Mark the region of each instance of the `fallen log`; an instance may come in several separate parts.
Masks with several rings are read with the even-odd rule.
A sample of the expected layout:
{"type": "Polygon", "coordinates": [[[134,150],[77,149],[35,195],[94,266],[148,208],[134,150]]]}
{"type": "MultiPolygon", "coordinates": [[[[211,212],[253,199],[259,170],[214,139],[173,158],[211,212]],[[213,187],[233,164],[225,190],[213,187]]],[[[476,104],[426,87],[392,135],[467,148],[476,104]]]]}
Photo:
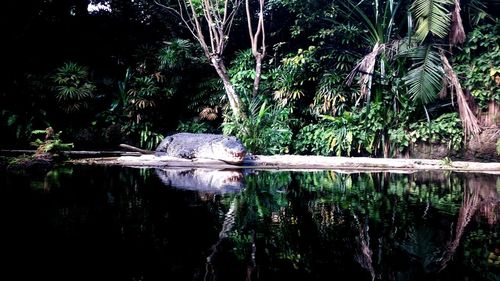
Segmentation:
{"type": "Polygon", "coordinates": [[[258,156],[247,157],[241,165],[232,165],[221,161],[209,159],[187,159],[165,156],[143,155],[139,156],[129,156],[79,159],[70,161],[71,163],[93,165],[115,165],[135,167],[189,167],[212,168],[216,169],[235,168],[271,169],[288,170],[310,169],[319,170],[331,169],[344,170],[369,171],[405,171],[428,170],[460,171],[500,173],[500,163],[496,162],[489,163],[461,161],[450,161],[423,159],[404,159],[382,158],[356,157],[337,157],[290,155],[258,156]]]}
{"type": "MultiPolygon", "coordinates": [[[[94,156],[96,157],[117,156],[139,156],[144,154],[140,152],[128,151],[60,151],[59,154],[65,155],[71,157],[90,157],[94,156]]],[[[32,155],[36,153],[36,150],[11,149],[0,149],[0,155],[15,156],[25,154],[32,155]]]]}

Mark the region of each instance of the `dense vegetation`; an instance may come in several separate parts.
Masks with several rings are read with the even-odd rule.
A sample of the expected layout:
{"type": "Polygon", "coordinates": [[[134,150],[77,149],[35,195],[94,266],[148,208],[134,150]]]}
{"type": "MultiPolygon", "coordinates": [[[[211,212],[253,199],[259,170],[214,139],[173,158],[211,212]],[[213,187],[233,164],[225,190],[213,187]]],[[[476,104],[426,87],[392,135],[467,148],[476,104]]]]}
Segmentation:
{"type": "Polygon", "coordinates": [[[221,48],[207,40],[215,36],[219,22],[204,26],[203,10],[209,10],[216,20],[224,10],[221,6],[207,7],[204,1],[180,1],[188,6],[178,7],[178,1],[31,0],[5,3],[0,16],[4,44],[2,85],[0,89],[1,147],[26,147],[35,139],[31,132],[51,127],[61,132],[60,138],[80,149],[115,149],[118,143],[125,142],[149,149],[154,148],[164,135],[175,131],[214,132],[237,135],[253,153],[297,153],[304,154],[398,156],[408,153],[410,146],[418,142],[441,143],[456,151],[463,149],[465,140],[479,133],[482,127],[495,125],[500,99],[500,29],[498,0],[480,1],[376,0],[355,2],[331,0],[302,1],[298,0],[228,1],[234,17],[220,38],[221,48]],[[200,33],[189,24],[199,19],[200,33]],[[89,2],[100,9],[89,10],[89,2]],[[183,10],[184,20],[175,13],[183,10]]]}

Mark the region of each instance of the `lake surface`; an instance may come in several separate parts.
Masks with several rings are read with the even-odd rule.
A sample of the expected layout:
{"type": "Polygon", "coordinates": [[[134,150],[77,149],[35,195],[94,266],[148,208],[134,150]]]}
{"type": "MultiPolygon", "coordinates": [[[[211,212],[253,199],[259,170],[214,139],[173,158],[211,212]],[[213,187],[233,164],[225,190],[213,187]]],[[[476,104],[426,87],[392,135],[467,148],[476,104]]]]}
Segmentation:
{"type": "Polygon", "coordinates": [[[421,172],[409,174],[379,173],[340,173],[332,171],[252,171],[164,170],[111,167],[72,166],[56,168],[47,174],[0,173],[0,256],[2,260],[0,274],[2,280],[290,280],[500,280],[500,246],[499,227],[500,177],[495,175],[433,172],[421,172]]]}

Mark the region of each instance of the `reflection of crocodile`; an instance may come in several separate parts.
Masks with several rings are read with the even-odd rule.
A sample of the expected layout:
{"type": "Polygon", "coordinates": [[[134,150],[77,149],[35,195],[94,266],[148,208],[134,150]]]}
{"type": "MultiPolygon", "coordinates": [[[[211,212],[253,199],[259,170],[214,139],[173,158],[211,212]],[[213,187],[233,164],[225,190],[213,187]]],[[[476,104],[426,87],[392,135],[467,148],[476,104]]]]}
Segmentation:
{"type": "Polygon", "coordinates": [[[222,135],[211,134],[178,133],[166,137],[158,146],[155,154],[158,156],[164,155],[189,159],[196,158],[203,158],[220,160],[234,164],[240,164],[243,160],[246,154],[246,150],[239,140],[234,137],[230,137],[222,135]]]}
{"type": "Polygon", "coordinates": [[[156,169],[156,173],[164,184],[182,189],[207,192],[212,193],[217,193],[236,192],[244,188],[243,177],[244,179],[242,172],[233,170],[222,170],[200,169],[156,169]]]}

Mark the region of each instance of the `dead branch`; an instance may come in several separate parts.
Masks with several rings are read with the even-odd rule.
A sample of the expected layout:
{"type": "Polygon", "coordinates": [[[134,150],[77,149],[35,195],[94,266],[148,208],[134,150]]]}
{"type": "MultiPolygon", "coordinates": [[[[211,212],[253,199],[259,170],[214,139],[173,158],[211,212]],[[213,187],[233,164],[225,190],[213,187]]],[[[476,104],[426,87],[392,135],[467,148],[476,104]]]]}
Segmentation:
{"type": "Polygon", "coordinates": [[[452,13],[452,23],[450,31],[450,43],[453,45],[461,44],[465,42],[466,37],[460,13],[461,8],[460,7],[460,2],[459,0],[455,0],[454,3],[455,7],[452,13]]]}
{"type": "Polygon", "coordinates": [[[385,50],[387,44],[380,44],[377,42],[370,53],[364,56],[362,60],[358,63],[348,76],[347,85],[351,85],[353,80],[357,73],[361,73],[361,77],[359,83],[361,85],[360,90],[360,98],[365,96],[369,97],[371,89],[371,83],[377,57],[381,53],[385,50]]]}
{"type": "Polygon", "coordinates": [[[443,51],[441,49],[440,53],[441,59],[443,63],[445,74],[451,93],[451,95],[456,94],[457,98],[457,102],[459,107],[459,114],[463,124],[465,138],[470,135],[474,136],[478,134],[481,130],[478,120],[470,108],[457,76],[450,64],[443,51]]]}

